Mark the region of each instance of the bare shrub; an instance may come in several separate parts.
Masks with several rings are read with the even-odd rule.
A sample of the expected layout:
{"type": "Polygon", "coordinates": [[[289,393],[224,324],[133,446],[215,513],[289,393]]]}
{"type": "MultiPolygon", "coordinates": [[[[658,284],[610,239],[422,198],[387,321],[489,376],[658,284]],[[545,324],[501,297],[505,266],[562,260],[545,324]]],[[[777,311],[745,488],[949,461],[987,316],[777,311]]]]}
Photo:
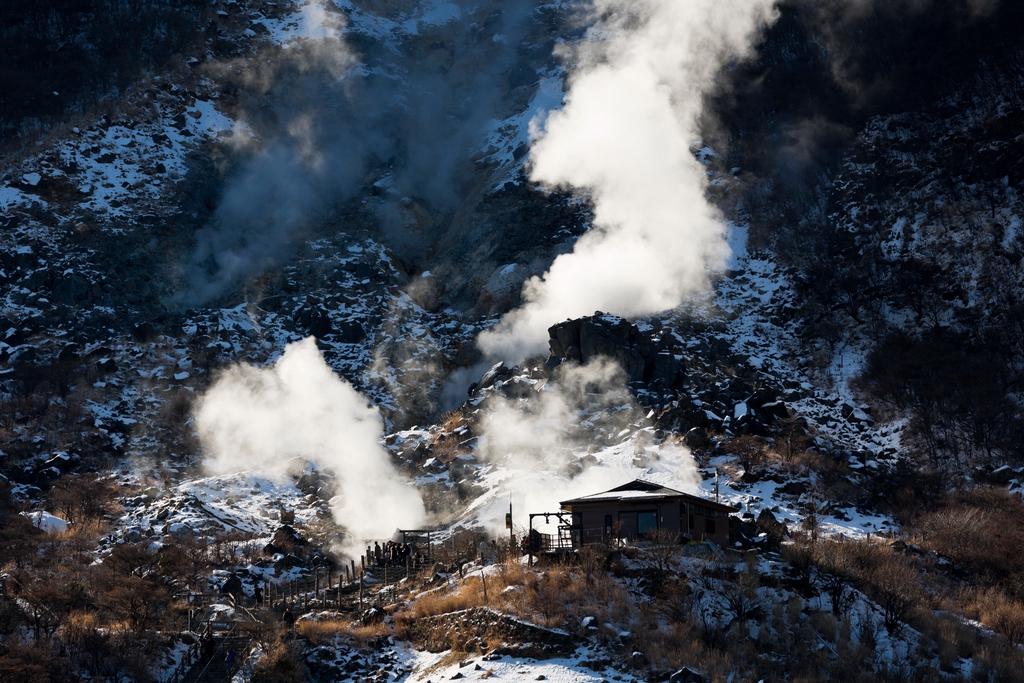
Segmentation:
{"type": "Polygon", "coordinates": [[[972,678],[977,681],[992,681],[998,683],[1013,683],[1024,680],[1024,659],[1020,655],[1019,648],[994,640],[990,640],[980,647],[973,653],[972,662],[972,678]]]}
{"type": "Polygon", "coordinates": [[[904,559],[892,554],[884,554],[880,560],[867,574],[865,578],[869,583],[875,596],[883,610],[883,620],[886,627],[890,632],[898,632],[909,613],[920,602],[920,590],[916,568],[904,559]]]}
{"type": "Polygon", "coordinates": [[[647,536],[637,547],[637,559],[642,565],[660,572],[668,572],[676,569],[683,547],[680,543],[679,534],[669,529],[659,528],[647,536]]]}
{"type": "Polygon", "coordinates": [[[107,506],[117,493],[110,484],[94,475],[65,475],[56,480],[48,496],[50,503],[56,511],[71,524],[77,524],[87,520],[101,518],[107,511],[107,506]]]}
{"type": "Polygon", "coordinates": [[[762,599],[759,593],[760,583],[760,577],[757,567],[757,556],[749,555],[744,570],[738,572],[734,581],[726,581],[722,583],[722,594],[728,609],[733,613],[734,619],[741,627],[758,614],[762,608],[762,599]]]}
{"type": "Polygon", "coordinates": [[[807,432],[807,426],[806,421],[798,418],[789,418],[776,421],[772,428],[777,447],[777,451],[781,457],[783,463],[787,465],[794,464],[797,454],[805,452],[808,446],[813,439],[807,432]]]}
{"type": "Polygon", "coordinates": [[[274,644],[259,661],[252,678],[252,683],[300,683],[307,680],[299,654],[296,650],[298,644],[294,642],[289,643],[279,639],[274,644]]]}
{"type": "Polygon", "coordinates": [[[48,660],[45,651],[15,644],[9,645],[0,645],[0,681],[10,681],[20,683],[48,683],[52,680],[49,671],[53,663],[48,660]]]}
{"type": "Polygon", "coordinates": [[[729,452],[737,457],[746,474],[756,474],[768,459],[769,455],[769,450],[764,438],[753,436],[740,436],[726,442],[726,447],[729,452]]]}
{"type": "Polygon", "coordinates": [[[1004,636],[1013,645],[1024,645],[1024,605],[995,589],[984,589],[975,593],[968,606],[969,612],[985,625],[1004,636]]]}
{"type": "Polygon", "coordinates": [[[855,599],[855,592],[850,582],[854,574],[854,565],[847,544],[834,541],[826,541],[819,544],[814,550],[814,560],[816,564],[816,577],[818,585],[828,597],[831,609],[836,618],[842,619],[847,613],[855,599]]]}
{"type": "Polygon", "coordinates": [[[838,637],[839,622],[833,614],[821,611],[813,611],[810,616],[810,622],[816,632],[828,642],[835,642],[838,637]]]}
{"type": "Polygon", "coordinates": [[[659,599],[654,603],[653,608],[654,612],[671,624],[679,624],[688,623],[693,620],[692,603],[692,590],[688,584],[678,580],[666,582],[659,599]]]}
{"type": "Polygon", "coordinates": [[[814,568],[815,546],[803,540],[799,540],[793,543],[782,546],[782,557],[790,566],[793,570],[801,589],[806,592],[810,586],[814,568]]]}
{"type": "Polygon", "coordinates": [[[974,627],[947,614],[937,613],[927,610],[922,610],[913,618],[913,625],[922,635],[921,641],[924,648],[934,647],[939,660],[940,668],[944,671],[955,671],[962,659],[970,658],[977,647],[978,634],[974,627]]]}
{"type": "Polygon", "coordinates": [[[937,551],[959,564],[969,561],[974,554],[979,539],[987,536],[987,528],[992,516],[991,512],[974,506],[952,506],[924,516],[921,522],[921,531],[926,542],[937,551]]]}

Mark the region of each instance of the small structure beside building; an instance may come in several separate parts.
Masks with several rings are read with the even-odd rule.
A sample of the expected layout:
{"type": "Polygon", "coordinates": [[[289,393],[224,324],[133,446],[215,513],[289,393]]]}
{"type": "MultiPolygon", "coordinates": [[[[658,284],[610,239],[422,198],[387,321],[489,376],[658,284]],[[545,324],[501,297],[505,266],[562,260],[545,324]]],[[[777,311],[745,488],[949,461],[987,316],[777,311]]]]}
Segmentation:
{"type": "Polygon", "coordinates": [[[551,513],[534,513],[530,515],[530,551],[536,553],[557,553],[571,552],[582,545],[626,543],[655,538],[664,542],[709,541],[724,547],[729,541],[729,515],[738,512],[737,508],[638,479],[610,490],[560,502],[561,511],[551,513]],[[557,535],[541,534],[532,528],[535,517],[555,518],[559,520],[557,535]]]}

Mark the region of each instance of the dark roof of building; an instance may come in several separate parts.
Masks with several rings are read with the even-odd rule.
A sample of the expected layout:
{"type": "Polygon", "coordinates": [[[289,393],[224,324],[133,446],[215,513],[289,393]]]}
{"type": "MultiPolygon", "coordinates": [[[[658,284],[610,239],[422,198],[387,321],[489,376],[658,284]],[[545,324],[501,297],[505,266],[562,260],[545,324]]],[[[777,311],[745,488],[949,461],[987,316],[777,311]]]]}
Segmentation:
{"type": "Polygon", "coordinates": [[[637,479],[604,492],[597,493],[561,502],[561,507],[591,503],[658,501],[683,498],[694,500],[710,507],[735,512],[737,508],[721,503],[717,503],[692,494],[688,494],[668,487],[639,479],[637,479]]]}

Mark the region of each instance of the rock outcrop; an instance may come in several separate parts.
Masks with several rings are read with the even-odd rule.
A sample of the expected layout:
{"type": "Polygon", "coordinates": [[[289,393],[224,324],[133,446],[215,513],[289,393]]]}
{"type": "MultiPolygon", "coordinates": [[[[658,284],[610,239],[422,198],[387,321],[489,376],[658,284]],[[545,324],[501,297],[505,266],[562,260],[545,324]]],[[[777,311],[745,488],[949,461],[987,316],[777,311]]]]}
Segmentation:
{"type": "Polygon", "coordinates": [[[569,655],[576,647],[573,636],[565,632],[546,628],[489,608],[480,607],[462,611],[422,618],[417,621],[413,628],[414,639],[422,642],[425,649],[431,652],[442,652],[449,649],[456,651],[470,651],[477,650],[494,654],[506,654],[521,657],[546,658],[569,655]]]}
{"type": "Polygon", "coordinates": [[[617,363],[626,374],[629,382],[639,382],[673,388],[681,388],[685,375],[684,367],[676,355],[674,337],[663,333],[659,324],[645,330],[616,316],[598,312],[591,316],[562,322],[549,328],[550,355],[545,365],[549,370],[565,362],[588,363],[600,357],[606,357],[617,363]]]}

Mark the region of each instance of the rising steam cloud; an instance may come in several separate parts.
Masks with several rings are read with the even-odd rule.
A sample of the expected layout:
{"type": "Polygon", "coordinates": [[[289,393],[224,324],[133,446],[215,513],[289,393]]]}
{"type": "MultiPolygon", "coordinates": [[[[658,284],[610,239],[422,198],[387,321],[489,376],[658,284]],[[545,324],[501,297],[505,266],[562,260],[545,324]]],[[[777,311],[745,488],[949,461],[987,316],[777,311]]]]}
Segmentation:
{"type": "Polygon", "coordinates": [[[337,476],[336,495],[331,501],[335,520],[349,531],[346,547],[359,548],[362,541],[390,537],[396,528],[416,527],[425,519],[424,507],[417,488],[404,484],[378,441],[383,432],[379,414],[346,382],[338,377],[322,359],[312,337],[289,345],[274,366],[259,368],[238,364],[224,372],[200,400],[196,413],[196,424],[207,455],[206,468],[215,473],[253,471],[280,479],[298,472],[310,461],[337,476]]]}
{"type": "Polygon", "coordinates": [[[689,450],[677,443],[652,443],[647,432],[634,430],[643,411],[626,388],[626,378],[620,367],[609,359],[598,359],[586,365],[565,364],[557,368],[551,380],[527,402],[491,397],[481,424],[482,441],[474,456],[483,461],[501,466],[493,471],[498,478],[488,481],[489,494],[471,511],[471,516],[498,537],[504,530],[504,514],[512,501],[518,526],[527,524],[523,513],[559,510],[561,501],[604,490],[640,478],[681,490],[697,492],[701,479],[689,450]],[[625,440],[620,435],[624,430],[629,433],[625,440]],[[591,458],[581,459],[591,449],[591,458]]]}
{"type": "Polygon", "coordinates": [[[703,96],[726,61],[745,55],[758,29],[773,17],[771,0],[594,0],[594,15],[598,17],[581,52],[564,107],[533,127],[535,137],[530,156],[533,180],[553,186],[587,188],[594,204],[594,228],[578,241],[573,252],[557,258],[548,272],[527,282],[522,293],[526,303],[480,337],[480,348],[490,356],[516,360],[543,349],[550,324],[600,310],[627,316],[647,315],[677,306],[685,294],[705,285],[708,267],[721,264],[729,254],[719,213],[705,200],[706,174],[689,149],[697,134],[703,96]]]}
{"type": "MultiPolygon", "coordinates": [[[[183,305],[199,305],[231,291],[248,276],[282,263],[310,232],[337,223],[352,207],[345,204],[364,192],[376,196],[359,210],[374,213],[393,251],[417,260],[436,237],[443,217],[456,208],[473,169],[471,155],[482,144],[484,124],[500,116],[514,87],[506,75],[519,63],[518,49],[526,34],[531,8],[527,2],[506,3],[500,10],[468,0],[446,2],[448,19],[407,33],[395,30],[388,38],[360,34],[353,49],[351,37],[360,28],[348,25],[344,14],[330,0],[307,0],[296,17],[304,35],[282,48],[268,45],[258,55],[208,67],[216,79],[236,86],[253,105],[239,112],[252,136],[240,134],[233,137],[242,161],[226,180],[220,201],[206,225],[196,232],[194,249],[182,267],[182,288],[176,300],[183,305]]],[[[401,7],[408,24],[436,9],[436,3],[414,0],[401,7]]],[[[377,17],[388,24],[392,17],[377,17]]]]}

